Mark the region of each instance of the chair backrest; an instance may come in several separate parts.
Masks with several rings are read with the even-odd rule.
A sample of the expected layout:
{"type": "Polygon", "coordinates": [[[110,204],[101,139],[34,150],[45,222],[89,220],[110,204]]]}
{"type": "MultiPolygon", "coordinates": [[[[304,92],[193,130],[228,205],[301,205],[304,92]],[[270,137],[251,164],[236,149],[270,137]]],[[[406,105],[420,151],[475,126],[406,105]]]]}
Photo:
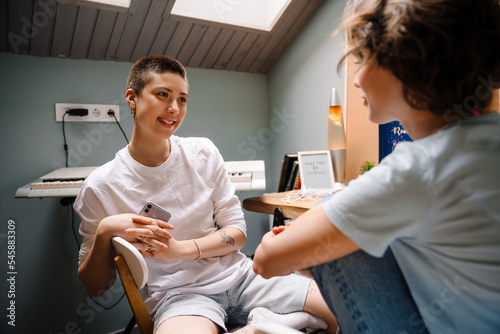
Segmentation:
{"type": "Polygon", "coordinates": [[[145,260],[137,249],[127,241],[120,237],[113,237],[112,242],[118,254],[114,260],[128,300],[141,334],[153,334],[153,321],[141,297],[139,290],[145,286],[148,276],[148,269],[145,260]]]}
{"type": "Polygon", "coordinates": [[[138,289],[142,289],[145,285],[147,281],[148,277],[148,270],[147,265],[143,257],[140,253],[132,244],[120,237],[113,237],[112,242],[118,254],[120,254],[124,257],[128,267],[136,284],[138,289]]]}

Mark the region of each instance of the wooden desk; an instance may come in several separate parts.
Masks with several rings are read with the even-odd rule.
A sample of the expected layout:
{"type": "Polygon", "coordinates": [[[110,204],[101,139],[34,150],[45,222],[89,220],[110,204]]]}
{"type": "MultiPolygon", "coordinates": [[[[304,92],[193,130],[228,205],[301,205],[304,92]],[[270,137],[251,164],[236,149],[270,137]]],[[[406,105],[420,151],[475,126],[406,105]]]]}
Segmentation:
{"type": "Polygon", "coordinates": [[[250,211],[273,215],[276,207],[281,208],[283,215],[287,218],[295,219],[315,205],[320,199],[297,199],[297,191],[294,192],[291,197],[291,202],[286,202],[287,195],[293,191],[287,191],[289,192],[284,192],[269,194],[261,196],[248,198],[243,200],[243,208],[250,211]]]}

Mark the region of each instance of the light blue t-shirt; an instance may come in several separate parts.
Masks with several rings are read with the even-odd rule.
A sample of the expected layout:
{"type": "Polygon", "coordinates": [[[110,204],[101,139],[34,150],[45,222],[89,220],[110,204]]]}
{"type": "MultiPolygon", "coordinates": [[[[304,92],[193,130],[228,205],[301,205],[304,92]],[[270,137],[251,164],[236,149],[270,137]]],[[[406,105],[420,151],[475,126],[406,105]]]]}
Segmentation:
{"type": "Polygon", "coordinates": [[[390,245],[425,323],[431,333],[500,333],[500,116],[496,111],[464,120],[445,127],[433,135],[414,142],[402,143],[376,167],[355,180],[325,204],[325,211],[331,222],[362,249],[373,256],[381,256],[390,245]]]}

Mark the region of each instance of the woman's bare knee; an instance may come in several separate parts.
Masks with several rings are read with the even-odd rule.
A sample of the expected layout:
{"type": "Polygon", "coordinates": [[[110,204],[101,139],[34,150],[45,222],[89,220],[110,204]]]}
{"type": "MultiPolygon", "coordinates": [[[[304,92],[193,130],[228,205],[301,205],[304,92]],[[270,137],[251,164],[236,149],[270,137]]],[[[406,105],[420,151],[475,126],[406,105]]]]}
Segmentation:
{"type": "Polygon", "coordinates": [[[189,333],[212,334],[219,334],[219,326],[207,318],[199,316],[177,316],[166,320],[159,326],[155,333],[156,334],[166,334],[189,333]]]}
{"type": "Polygon", "coordinates": [[[335,333],[337,329],[338,325],[335,317],[331,312],[323,298],[315,281],[313,280],[310,285],[309,289],[304,306],[304,311],[308,312],[319,318],[320,318],[327,322],[328,326],[327,333],[335,333]]]}

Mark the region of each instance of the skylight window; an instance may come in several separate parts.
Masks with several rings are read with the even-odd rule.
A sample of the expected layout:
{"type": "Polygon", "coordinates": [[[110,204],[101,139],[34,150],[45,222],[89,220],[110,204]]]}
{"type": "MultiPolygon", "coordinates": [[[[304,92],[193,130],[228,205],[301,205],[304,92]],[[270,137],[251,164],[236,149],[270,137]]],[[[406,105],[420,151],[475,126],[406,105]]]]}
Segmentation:
{"type": "Polygon", "coordinates": [[[107,10],[120,11],[126,11],[130,8],[131,0],[64,0],[66,1],[60,0],[56,1],[67,3],[84,6],[107,10]]]}
{"type": "Polygon", "coordinates": [[[193,19],[214,22],[236,26],[266,31],[271,31],[275,24],[291,1],[292,0],[213,0],[209,1],[203,0],[176,0],[171,13],[173,16],[185,17],[193,19]]]}

